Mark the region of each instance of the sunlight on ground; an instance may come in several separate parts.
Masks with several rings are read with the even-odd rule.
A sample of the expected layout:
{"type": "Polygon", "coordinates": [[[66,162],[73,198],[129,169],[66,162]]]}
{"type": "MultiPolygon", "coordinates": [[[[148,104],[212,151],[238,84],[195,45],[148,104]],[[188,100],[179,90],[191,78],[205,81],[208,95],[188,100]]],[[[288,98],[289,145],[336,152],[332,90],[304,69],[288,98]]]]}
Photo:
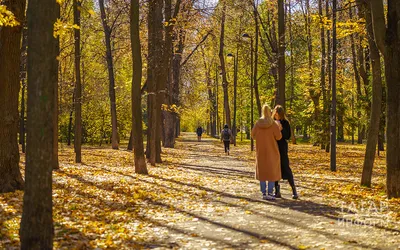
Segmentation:
{"type": "MultiPolygon", "coordinates": [[[[134,174],[132,152],[123,149],[113,150],[107,147],[83,146],[83,164],[74,164],[73,148],[63,145],[59,152],[60,170],[54,172],[53,194],[55,235],[53,248],[60,249],[114,248],[119,249],[190,246],[190,242],[200,241],[205,247],[212,241],[224,240],[205,236],[200,238],[200,232],[189,227],[184,230],[177,225],[194,223],[199,220],[207,221],[212,216],[222,217],[238,207],[244,217],[256,215],[258,210],[253,209],[257,203],[258,187],[253,174],[254,152],[249,152],[249,144],[231,148],[232,155],[228,157],[224,155],[221,143],[205,137],[203,142],[186,145],[180,141],[175,149],[164,149],[163,157],[164,163],[154,168],[150,167],[148,176],[141,176],[134,174]],[[201,157],[212,162],[220,162],[222,167],[211,165],[203,166],[195,163],[201,161],[201,157]],[[171,232],[177,233],[175,245],[168,239],[171,232]],[[209,214],[210,217],[199,217],[195,212],[209,214]]],[[[340,145],[338,149],[338,172],[332,173],[329,169],[329,155],[317,147],[302,145],[289,145],[291,165],[299,188],[301,198],[314,200],[321,211],[301,211],[313,215],[338,216],[338,210],[324,211],[322,206],[338,207],[339,202],[359,204],[367,200],[376,203],[383,201],[387,202],[392,221],[398,221],[400,217],[400,203],[398,199],[387,201],[384,189],[385,177],[385,160],[382,156],[376,159],[372,189],[359,186],[362,167],[364,146],[340,145]]],[[[19,249],[19,224],[22,211],[22,192],[0,194],[0,248],[19,249]]],[[[267,244],[268,240],[261,238],[258,244],[267,244]]]]}

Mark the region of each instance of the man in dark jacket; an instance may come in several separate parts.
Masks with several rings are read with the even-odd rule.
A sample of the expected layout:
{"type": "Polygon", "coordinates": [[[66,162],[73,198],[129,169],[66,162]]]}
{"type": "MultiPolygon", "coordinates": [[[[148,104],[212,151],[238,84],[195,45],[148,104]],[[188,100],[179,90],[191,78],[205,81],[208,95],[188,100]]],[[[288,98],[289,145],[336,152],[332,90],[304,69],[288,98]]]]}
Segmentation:
{"type": "Polygon", "coordinates": [[[225,142],[224,143],[225,154],[229,155],[229,150],[230,142],[232,134],[232,133],[227,124],[225,124],[224,128],[221,132],[221,141],[225,142]]]}
{"type": "Polygon", "coordinates": [[[196,133],[198,137],[198,141],[200,142],[201,141],[201,137],[203,132],[203,130],[201,126],[199,126],[196,131],[196,133]]]}

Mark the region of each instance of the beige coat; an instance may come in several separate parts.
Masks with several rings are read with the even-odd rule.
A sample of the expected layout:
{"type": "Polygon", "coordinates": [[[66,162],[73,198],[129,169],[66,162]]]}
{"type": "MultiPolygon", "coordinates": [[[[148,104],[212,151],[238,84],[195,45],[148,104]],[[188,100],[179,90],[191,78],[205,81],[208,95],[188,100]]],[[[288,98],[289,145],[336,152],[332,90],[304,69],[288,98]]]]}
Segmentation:
{"type": "Polygon", "coordinates": [[[282,135],[278,126],[272,119],[259,119],[256,123],[254,127],[251,132],[252,138],[256,140],[256,179],[262,181],[277,181],[281,179],[280,156],[277,141],[281,139],[282,135]]]}

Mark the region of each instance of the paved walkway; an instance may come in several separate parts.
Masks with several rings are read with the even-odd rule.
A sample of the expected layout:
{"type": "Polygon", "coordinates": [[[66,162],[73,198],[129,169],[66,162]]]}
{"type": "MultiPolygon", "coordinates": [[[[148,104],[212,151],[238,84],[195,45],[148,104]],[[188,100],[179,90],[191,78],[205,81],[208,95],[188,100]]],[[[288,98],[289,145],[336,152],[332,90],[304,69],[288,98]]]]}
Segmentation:
{"type": "MultiPolygon", "coordinates": [[[[362,221],[375,226],[360,225],[359,216],[345,209],[341,209],[341,201],[335,207],[322,204],[322,197],[305,195],[298,200],[292,200],[288,183],[282,183],[282,194],[284,198],[273,201],[265,201],[261,199],[258,182],[254,180],[253,157],[249,158],[244,148],[232,147],[230,156],[224,156],[222,144],[212,138],[205,138],[199,143],[194,133],[183,133],[176,148],[186,150],[185,159],[173,159],[166,162],[181,170],[183,175],[186,172],[198,176],[198,185],[188,182],[169,180],[176,184],[193,187],[205,192],[209,202],[197,206],[176,208],[182,213],[193,218],[191,221],[176,223],[168,229],[168,236],[162,240],[168,246],[189,249],[214,248],[257,249],[400,249],[400,236],[398,229],[389,228],[382,214],[362,221]]],[[[302,180],[298,180],[299,193],[311,192],[302,180]]]]}

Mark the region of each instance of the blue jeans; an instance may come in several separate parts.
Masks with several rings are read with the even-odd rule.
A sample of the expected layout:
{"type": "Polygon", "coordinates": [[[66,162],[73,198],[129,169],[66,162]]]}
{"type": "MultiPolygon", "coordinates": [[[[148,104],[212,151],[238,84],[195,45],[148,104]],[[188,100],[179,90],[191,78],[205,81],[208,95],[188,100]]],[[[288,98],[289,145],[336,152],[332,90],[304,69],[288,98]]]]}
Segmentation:
{"type": "MultiPolygon", "coordinates": [[[[260,187],[262,194],[266,194],[266,190],[267,186],[266,181],[260,181],[260,187]]],[[[273,190],[275,185],[275,182],[268,181],[268,194],[273,194],[273,190]]]]}

